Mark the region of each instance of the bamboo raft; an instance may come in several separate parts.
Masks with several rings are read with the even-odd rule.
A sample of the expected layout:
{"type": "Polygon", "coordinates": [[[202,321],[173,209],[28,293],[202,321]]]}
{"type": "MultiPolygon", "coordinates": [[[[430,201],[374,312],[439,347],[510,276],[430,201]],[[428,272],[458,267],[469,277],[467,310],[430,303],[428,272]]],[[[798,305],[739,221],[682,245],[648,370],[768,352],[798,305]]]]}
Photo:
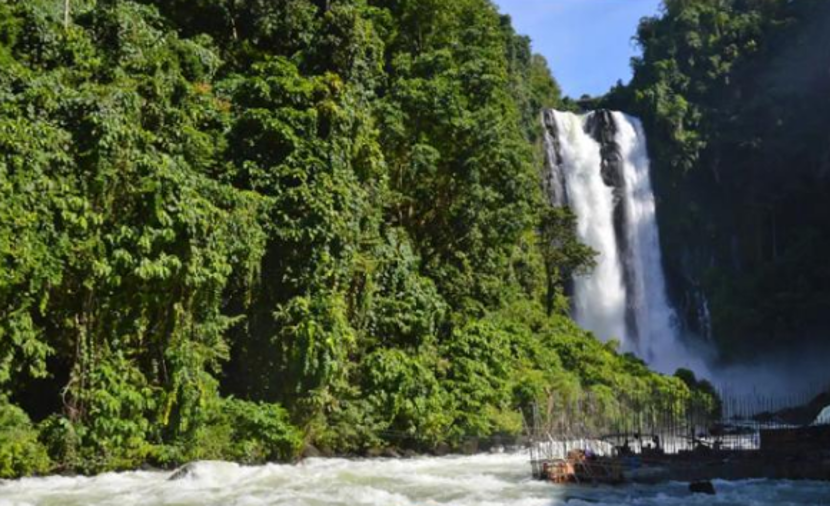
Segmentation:
{"type": "Polygon", "coordinates": [[[625,481],[622,464],[619,460],[603,457],[592,456],[581,450],[573,450],[566,459],[558,459],[543,465],[544,478],[556,484],[565,484],[570,483],[609,484],[613,485],[620,484],[625,481]]]}

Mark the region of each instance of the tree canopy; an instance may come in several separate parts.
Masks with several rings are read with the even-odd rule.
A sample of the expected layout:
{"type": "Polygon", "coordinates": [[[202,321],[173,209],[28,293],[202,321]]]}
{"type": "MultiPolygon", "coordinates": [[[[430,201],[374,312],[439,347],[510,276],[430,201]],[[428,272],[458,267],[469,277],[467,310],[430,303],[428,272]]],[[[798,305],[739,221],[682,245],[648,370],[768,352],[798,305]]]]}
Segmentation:
{"type": "Polygon", "coordinates": [[[631,84],[614,89],[605,100],[607,105],[632,111],[644,118],[655,170],[655,183],[660,205],[658,213],[669,275],[679,307],[687,308],[687,319],[694,324],[707,299],[712,314],[712,335],[728,360],[797,343],[821,341],[830,327],[827,316],[830,305],[830,272],[825,267],[824,255],[830,250],[830,214],[826,197],[830,188],[830,154],[828,150],[830,66],[830,7],[826,2],[807,0],[666,0],[663,14],[642,20],[636,37],[644,54],[633,62],[634,76],[631,84]]]}

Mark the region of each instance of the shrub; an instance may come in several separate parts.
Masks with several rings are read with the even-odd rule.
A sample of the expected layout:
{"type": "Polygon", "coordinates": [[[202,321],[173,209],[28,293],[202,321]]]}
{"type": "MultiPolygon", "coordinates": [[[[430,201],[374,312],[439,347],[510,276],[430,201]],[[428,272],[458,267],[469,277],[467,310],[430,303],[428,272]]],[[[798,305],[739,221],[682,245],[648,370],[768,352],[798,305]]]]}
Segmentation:
{"type": "Polygon", "coordinates": [[[302,433],[289,422],[286,410],[276,404],[250,402],[231,398],[226,400],[223,409],[224,415],[231,428],[231,440],[230,453],[227,457],[233,460],[245,463],[257,463],[290,460],[296,456],[302,444],[302,433]]]}
{"type": "Polygon", "coordinates": [[[52,466],[44,446],[38,440],[38,434],[25,412],[4,398],[0,396],[0,478],[15,478],[28,475],[44,473],[52,466]]]}

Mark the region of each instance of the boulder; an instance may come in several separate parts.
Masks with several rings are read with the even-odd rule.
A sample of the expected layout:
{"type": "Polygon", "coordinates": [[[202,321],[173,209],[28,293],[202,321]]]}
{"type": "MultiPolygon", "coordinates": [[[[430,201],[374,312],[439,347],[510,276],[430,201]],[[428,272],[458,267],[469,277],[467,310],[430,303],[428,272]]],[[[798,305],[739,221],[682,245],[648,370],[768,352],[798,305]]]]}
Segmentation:
{"type": "Polygon", "coordinates": [[[452,451],[449,445],[445,443],[440,443],[434,447],[433,452],[434,455],[439,457],[448,455],[452,451]]]}
{"type": "Polygon", "coordinates": [[[689,488],[690,492],[694,494],[700,494],[715,495],[716,493],[714,486],[711,481],[700,481],[696,482],[690,483],[689,488]]]}
{"type": "Polygon", "coordinates": [[[173,472],[168,479],[168,481],[176,481],[192,477],[195,473],[196,466],[195,463],[189,463],[180,467],[173,472]]]}
{"type": "Polygon", "coordinates": [[[314,458],[318,458],[323,457],[323,453],[313,445],[309,443],[305,445],[301,453],[301,459],[314,458]]]}
{"type": "Polygon", "coordinates": [[[478,453],[479,446],[479,442],[478,438],[468,438],[462,443],[460,448],[460,452],[465,455],[472,455],[478,453]]]}
{"type": "Polygon", "coordinates": [[[380,448],[374,447],[376,448],[370,448],[364,451],[364,456],[368,458],[378,458],[382,456],[383,456],[383,450],[380,448]]]}
{"type": "Polygon", "coordinates": [[[382,456],[386,458],[399,459],[401,458],[401,454],[393,448],[389,447],[386,448],[382,450],[382,456]]]}

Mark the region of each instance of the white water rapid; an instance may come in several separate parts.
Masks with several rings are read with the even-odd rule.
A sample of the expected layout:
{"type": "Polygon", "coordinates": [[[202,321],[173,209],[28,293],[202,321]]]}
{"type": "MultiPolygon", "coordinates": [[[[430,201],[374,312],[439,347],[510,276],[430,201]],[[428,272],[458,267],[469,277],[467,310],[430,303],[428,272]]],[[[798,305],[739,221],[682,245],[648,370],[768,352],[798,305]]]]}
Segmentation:
{"type": "Polygon", "coordinates": [[[701,372],[703,364],[684,348],[680,340],[676,314],[667,299],[645,134],[639,120],[619,112],[598,111],[582,115],[549,110],[546,115],[550,196],[553,204],[569,206],[577,216],[577,232],[580,239],[598,253],[596,267],[590,275],[576,277],[574,281],[574,316],[579,323],[603,340],[618,339],[626,351],[632,351],[662,372],[673,372],[678,367],[690,367],[701,372]]]}
{"type": "Polygon", "coordinates": [[[620,505],[625,506],[742,505],[765,506],[780,505],[826,505],[830,492],[829,483],[752,480],[740,482],[715,482],[718,496],[691,495],[686,484],[676,483],[654,486],[601,487],[559,486],[531,479],[527,453],[459,457],[428,457],[405,460],[374,460],[312,459],[297,465],[274,465],[247,467],[218,462],[197,463],[192,473],[181,480],[169,481],[170,472],[146,472],[110,473],[94,477],[65,477],[33,478],[0,483],[0,506],[349,506],[555,506],[620,505]]]}

